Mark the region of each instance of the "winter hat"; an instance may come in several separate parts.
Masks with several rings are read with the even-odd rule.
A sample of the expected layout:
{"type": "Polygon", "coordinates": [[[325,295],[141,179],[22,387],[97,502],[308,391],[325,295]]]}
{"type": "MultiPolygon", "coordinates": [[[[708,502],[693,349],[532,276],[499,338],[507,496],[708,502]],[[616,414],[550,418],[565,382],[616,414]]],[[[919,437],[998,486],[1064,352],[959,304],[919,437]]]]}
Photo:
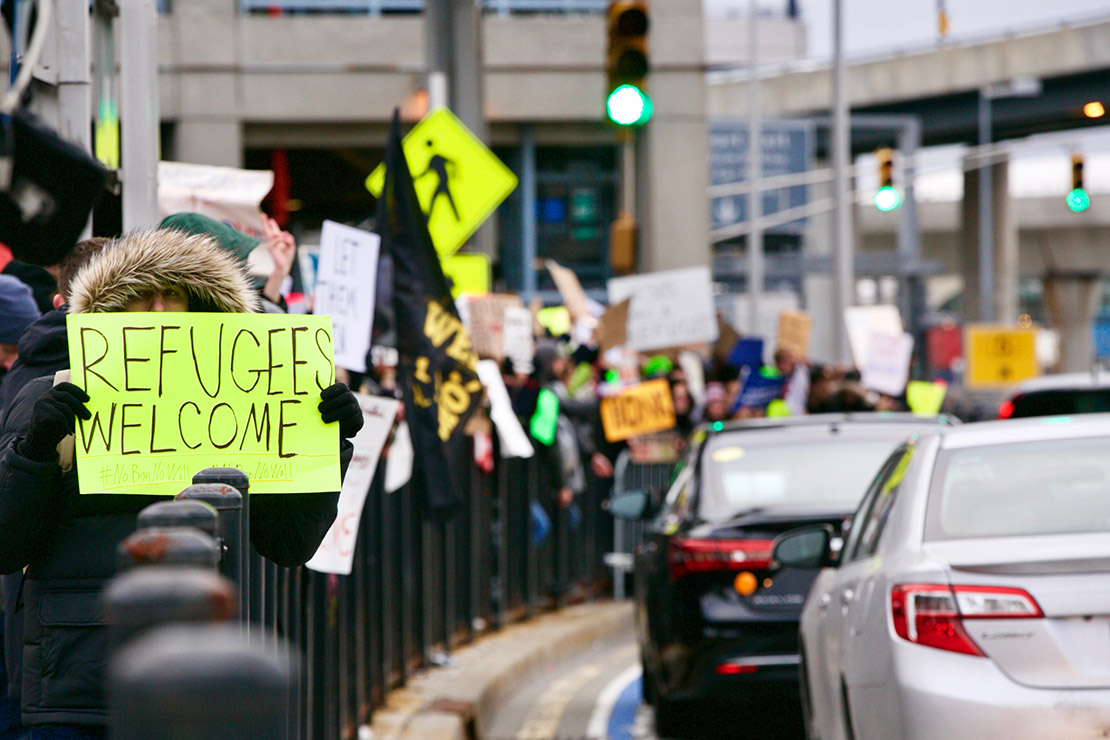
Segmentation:
{"type": "Polygon", "coordinates": [[[18,344],[19,338],[27,327],[39,318],[41,314],[34,300],[30,287],[14,277],[0,274],[0,344],[18,344]]]}
{"type": "Polygon", "coordinates": [[[705,403],[721,402],[725,402],[729,399],[726,389],[721,383],[710,383],[706,386],[705,403]]]}
{"type": "Polygon", "coordinates": [[[160,224],[160,228],[176,229],[191,234],[210,236],[215,239],[219,246],[242,262],[246,261],[251,252],[261,243],[259,239],[237,230],[226,224],[204,215],[191,212],[181,212],[165,217],[160,224]]]}

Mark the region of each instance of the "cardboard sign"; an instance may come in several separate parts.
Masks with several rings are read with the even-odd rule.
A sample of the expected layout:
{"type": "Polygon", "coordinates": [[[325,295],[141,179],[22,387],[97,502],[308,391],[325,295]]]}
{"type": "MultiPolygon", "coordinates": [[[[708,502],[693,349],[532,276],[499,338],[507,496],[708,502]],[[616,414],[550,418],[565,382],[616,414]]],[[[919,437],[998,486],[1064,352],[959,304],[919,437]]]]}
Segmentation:
{"type": "Polygon", "coordinates": [[[664,378],[646,382],[626,389],[617,395],[601,399],[600,410],[606,441],[613,442],[669,429],[675,426],[676,421],[669,383],[664,378]]]}
{"type": "Polygon", "coordinates": [[[470,299],[467,304],[468,320],[472,348],[479,357],[500,360],[504,357],[504,342],[503,337],[505,312],[507,308],[523,308],[523,302],[519,296],[510,294],[494,294],[470,299]]]}
{"type": "Polygon", "coordinates": [[[627,326],[629,310],[631,299],[626,299],[612,306],[602,315],[594,332],[595,337],[597,341],[599,352],[603,354],[613,347],[624,345],[627,338],[627,326]]]}
{"type": "Polygon", "coordinates": [[[271,170],[251,170],[167,161],[160,161],[158,165],[158,205],[160,218],[181,212],[193,212],[205,215],[255,237],[262,237],[261,202],[273,187],[274,175],[271,170]]]}
{"type": "Polygon", "coordinates": [[[388,437],[400,402],[392,399],[357,394],[364,421],[363,427],[351,441],[354,447],[353,456],[343,480],[336,518],[314,556],[306,563],[306,567],[319,572],[350,575],[361,518],[369,487],[376,472],[381,452],[388,437]]]}
{"type": "Polygon", "coordinates": [[[366,355],[369,351],[374,312],[376,280],[380,243],[379,235],[329,221],[324,221],[321,234],[319,265],[316,273],[315,314],[332,317],[335,363],[341,367],[358,372],[366,372],[366,355]]]}
{"type": "Polygon", "coordinates": [[[709,267],[696,267],[611,279],[607,282],[609,301],[612,306],[631,297],[627,327],[627,346],[631,349],[642,351],[686,346],[699,343],[713,342],[718,338],[717,318],[714,306],[712,281],[709,267]]]}
{"type": "Polygon", "coordinates": [[[1036,330],[1001,326],[974,325],[966,327],[964,344],[967,362],[965,385],[970,389],[1006,388],[1020,381],[1037,376],[1040,372],[1036,354],[1036,330]]]}
{"type": "Polygon", "coordinates": [[[904,391],[908,378],[914,343],[913,335],[903,332],[898,334],[872,333],[868,341],[868,356],[861,368],[861,384],[866,388],[891,396],[900,396],[904,391]]]}
{"type": "Polygon", "coordinates": [[[521,368],[521,372],[531,372],[524,369],[532,367],[535,353],[531,311],[522,306],[506,306],[504,312],[502,338],[502,346],[503,356],[511,360],[515,368],[521,368]]]}
{"type": "Polygon", "coordinates": [[[778,332],[776,342],[776,348],[788,350],[798,359],[802,360],[808,358],[812,320],[807,313],[800,311],[790,311],[779,314],[778,332]]]}
{"type": "Polygon", "coordinates": [[[254,314],[129,312],[70,315],[67,322],[72,382],[86,390],[92,419],[77,422],[76,445],[80,492],[173,495],[189,484],[194,473],[206,467],[237,467],[249,475],[252,493],[322,492],[340,490],[338,424],[324,424],[318,410],[320,391],[333,383],[331,320],[325,316],[254,314]]]}
{"type": "Polygon", "coordinates": [[[545,264],[571,316],[572,322],[584,319],[589,320],[591,316],[588,305],[588,299],[575,273],[569,269],[561,266],[553,260],[547,260],[545,264]]]}
{"type": "Polygon", "coordinates": [[[899,335],[903,333],[903,326],[899,310],[893,305],[876,305],[874,306],[858,306],[846,308],[844,316],[850,348],[855,366],[862,368],[868,359],[870,337],[874,334],[899,335]]]}

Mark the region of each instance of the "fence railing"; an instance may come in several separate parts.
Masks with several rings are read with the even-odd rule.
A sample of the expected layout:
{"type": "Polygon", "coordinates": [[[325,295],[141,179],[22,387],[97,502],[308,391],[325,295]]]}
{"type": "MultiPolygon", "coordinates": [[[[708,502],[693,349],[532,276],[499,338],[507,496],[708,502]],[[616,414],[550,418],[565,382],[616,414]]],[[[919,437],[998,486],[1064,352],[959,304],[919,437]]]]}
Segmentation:
{"type": "MultiPolygon", "coordinates": [[[[198,476],[186,497],[216,505],[219,522],[180,540],[178,548],[134,548],[135,552],[157,551],[196,571],[192,582],[179,575],[168,579],[170,592],[192,583],[194,596],[175,592],[177,608],[186,608],[186,621],[198,621],[216,603],[209,594],[220,589],[202,574],[206,564],[211,578],[217,578],[205,549],[223,553],[218,569],[227,584],[239,577],[242,643],[261,655],[280,656],[288,645],[303,658],[290,663],[289,703],[282,709],[286,740],[332,740],[355,737],[387,694],[421,667],[442,663],[444,656],[481,633],[569,601],[600,593],[607,580],[602,555],[611,549],[612,523],[602,504],[609,486],[596,478],[570,507],[561,507],[538,461],[495,457],[494,470],[487,474],[469,459],[457,467],[468,475],[466,504],[454,519],[444,524],[423,517],[421,493],[412,482],[389,494],[384,490],[384,458],[369,488],[349,577],[276,567],[249,549],[249,496],[242,496],[243,510],[236,509],[238,483],[212,472],[198,476]]],[[[151,600],[133,592],[150,579],[134,581],[133,571],[117,578],[115,614],[130,614],[128,629],[114,628],[135,644],[144,622],[125,599],[151,600]],[[121,593],[118,579],[133,581],[121,593]]],[[[191,678],[176,673],[165,683],[165,692],[179,691],[191,678]]],[[[126,678],[138,658],[121,645],[129,662],[116,673],[126,678]]],[[[169,608],[154,609],[150,620],[174,621],[169,608]]],[[[274,675],[275,665],[260,666],[261,675],[274,675]]],[[[178,524],[155,516],[154,525],[178,524]]],[[[126,695],[134,689],[125,685],[115,695],[126,695]]],[[[191,639],[178,634],[177,643],[191,639]]]]}

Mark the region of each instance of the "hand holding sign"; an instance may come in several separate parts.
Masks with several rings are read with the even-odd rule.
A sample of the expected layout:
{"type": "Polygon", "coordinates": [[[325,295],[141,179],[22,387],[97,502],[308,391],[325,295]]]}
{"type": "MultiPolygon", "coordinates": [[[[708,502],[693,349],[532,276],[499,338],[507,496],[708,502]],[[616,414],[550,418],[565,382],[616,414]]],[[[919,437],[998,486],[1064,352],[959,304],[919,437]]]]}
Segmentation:
{"type": "Polygon", "coordinates": [[[34,404],[30,430],[27,437],[23,442],[20,451],[27,458],[37,462],[50,462],[56,457],[58,444],[68,435],[74,432],[76,418],[87,420],[92,416],[84,404],[90,400],[88,394],[79,387],[71,383],[61,383],[50,390],[34,404]]]}

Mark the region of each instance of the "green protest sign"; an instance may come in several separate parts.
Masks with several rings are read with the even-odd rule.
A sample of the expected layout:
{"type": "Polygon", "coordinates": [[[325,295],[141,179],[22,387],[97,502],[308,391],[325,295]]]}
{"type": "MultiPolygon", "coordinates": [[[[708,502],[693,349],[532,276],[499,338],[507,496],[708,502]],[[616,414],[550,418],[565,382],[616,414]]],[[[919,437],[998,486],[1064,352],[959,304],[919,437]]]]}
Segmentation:
{"type": "Polygon", "coordinates": [[[330,318],[305,315],[129,312],[70,315],[67,323],[72,382],[86,390],[91,420],[77,420],[76,455],[81,493],[176,494],[203,468],[217,466],[237,467],[249,475],[252,493],[322,492],[340,490],[338,426],[324,424],[317,408],[321,390],[335,381],[330,318]]]}

